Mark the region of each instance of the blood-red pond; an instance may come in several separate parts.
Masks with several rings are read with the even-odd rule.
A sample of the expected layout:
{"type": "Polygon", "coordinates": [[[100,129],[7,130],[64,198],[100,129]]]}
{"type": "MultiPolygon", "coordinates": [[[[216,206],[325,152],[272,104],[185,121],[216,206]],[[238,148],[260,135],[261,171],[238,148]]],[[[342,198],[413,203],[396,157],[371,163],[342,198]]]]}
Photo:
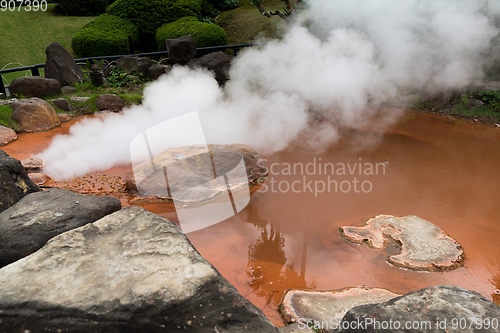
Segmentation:
{"type": "MultiPolygon", "coordinates": [[[[255,189],[249,204],[238,214],[213,226],[187,234],[191,242],[206,259],[248,299],[261,309],[276,325],[283,326],[277,307],[285,290],[292,288],[326,290],[362,285],[387,289],[398,294],[431,285],[449,284],[474,290],[499,303],[496,294],[500,288],[500,230],[498,197],[500,193],[500,128],[421,113],[407,113],[394,127],[382,134],[358,131],[346,133],[339,143],[320,153],[313,153],[292,146],[281,152],[263,157],[269,170],[269,177],[262,187],[255,189]],[[446,272],[416,271],[395,267],[387,262],[388,255],[397,253],[398,247],[389,247],[384,251],[371,248],[365,244],[354,244],[341,237],[339,227],[349,225],[361,226],[366,220],[380,214],[399,216],[416,215],[438,226],[463,247],[465,254],[465,266],[446,272]],[[359,149],[366,141],[376,142],[368,148],[359,149]]],[[[32,157],[46,148],[55,134],[67,133],[74,120],[50,131],[19,135],[19,139],[1,148],[17,159],[32,157]]],[[[176,221],[176,214],[171,204],[140,204],[145,208],[176,221]]],[[[123,176],[132,169],[128,166],[120,166],[96,172],[107,177],[123,176]]],[[[125,206],[129,204],[125,194],[117,193],[125,206]]]]}

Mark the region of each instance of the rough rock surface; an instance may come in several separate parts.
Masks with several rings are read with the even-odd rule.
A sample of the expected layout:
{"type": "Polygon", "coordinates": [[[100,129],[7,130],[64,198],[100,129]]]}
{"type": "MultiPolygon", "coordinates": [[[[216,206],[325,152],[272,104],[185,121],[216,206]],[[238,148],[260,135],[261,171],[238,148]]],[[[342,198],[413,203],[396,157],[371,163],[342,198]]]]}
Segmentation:
{"type": "Polygon", "coordinates": [[[46,78],[51,78],[57,80],[61,86],[67,84],[82,83],[85,77],[83,72],[78,66],[69,52],[64,49],[59,43],[53,41],[46,49],[46,53],[47,59],[44,68],[46,78]]]}
{"type": "Polygon", "coordinates": [[[60,98],[52,100],[52,103],[58,108],[63,111],[71,111],[71,105],[67,99],[63,98],[60,98]]]}
{"type": "Polygon", "coordinates": [[[349,310],[342,320],[344,322],[353,322],[372,323],[360,329],[354,325],[355,329],[349,328],[338,330],[331,330],[330,332],[446,332],[454,333],[465,332],[500,332],[500,325],[491,326],[494,318],[497,324],[500,317],[500,307],[488,300],[478,293],[453,286],[433,286],[417,290],[383,303],[359,306],[349,310]],[[408,324],[417,326],[405,329],[404,325],[408,324]],[[375,319],[379,326],[375,326],[375,319]]]}
{"type": "Polygon", "coordinates": [[[134,72],[139,73],[146,71],[152,64],[151,58],[143,57],[138,57],[126,56],[118,59],[116,62],[117,67],[122,69],[125,73],[130,74],[134,72]]]}
{"type": "Polygon", "coordinates": [[[15,131],[13,129],[0,125],[0,145],[4,145],[16,139],[17,139],[17,135],[15,131]]]}
{"type": "Polygon", "coordinates": [[[42,98],[46,96],[50,96],[59,94],[62,92],[60,84],[54,79],[37,76],[28,76],[26,77],[20,77],[13,80],[9,86],[9,90],[11,94],[21,94],[27,97],[37,97],[42,98]]]}
{"type": "Polygon", "coordinates": [[[64,189],[52,188],[48,190],[27,195],[6,210],[0,213],[0,267],[7,265],[24,257],[38,250],[50,239],[62,233],[95,221],[120,209],[121,204],[119,199],[107,196],[89,196],[78,194],[64,189]]]}
{"type": "Polygon", "coordinates": [[[309,328],[306,327],[307,323],[302,324],[298,323],[293,323],[295,324],[291,324],[285,327],[279,328],[281,333],[315,333],[315,331],[313,329],[309,328]]]}
{"type": "Polygon", "coordinates": [[[170,66],[162,65],[152,65],[154,66],[150,66],[147,70],[147,75],[150,79],[155,80],[159,78],[162,75],[169,72],[171,69],[171,67],[170,66]]]}
{"type": "Polygon", "coordinates": [[[0,309],[1,315],[0,332],[15,332],[28,330],[32,333],[43,332],[125,332],[225,332],[229,333],[250,332],[279,332],[257,307],[252,305],[197,252],[186,237],[175,224],[140,207],[133,206],[121,210],[94,222],[54,237],[39,251],[0,270],[0,309]]]}
{"type": "Polygon", "coordinates": [[[53,180],[51,177],[45,174],[41,173],[29,173],[28,175],[31,180],[36,184],[39,185],[43,185],[53,180]]]}
{"type": "Polygon", "coordinates": [[[75,96],[70,98],[71,101],[77,103],[83,103],[90,99],[90,97],[80,96],[75,96]]]}
{"type": "Polygon", "coordinates": [[[193,59],[196,53],[196,43],[194,39],[191,35],[187,35],[174,39],[166,39],[165,42],[167,52],[171,63],[176,64],[184,65],[193,59]]]}
{"type": "MultiPolygon", "coordinates": [[[[227,191],[226,183],[220,188],[202,186],[217,177],[221,176],[234,169],[243,158],[247,176],[242,182],[231,184],[231,191],[236,190],[240,187],[253,185],[262,181],[266,178],[269,172],[255,150],[248,146],[240,144],[231,144],[229,145],[208,145],[216,165],[216,172],[213,166],[210,154],[206,152],[205,147],[200,145],[187,146],[169,149],[155,158],[153,162],[147,162],[134,169],[135,180],[142,179],[138,188],[142,196],[147,197],[155,196],[168,199],[172,199],[171,193],[177,193],[176,200],[187,205],[206,202],[216,198],[227,191]],[[167,182],[163,168],[159,168],[154,172],[155,166],[169,164],[167,182]],[[197,192],[193,190],[196,186],[197,192]]],[[[128,188],[134,188],[130,184],[128,188]]]]}
{"type": "Polygon", "coordinates": [[[62,91],[67,92],[75,92],[76,90],[77,89],[71,86],[63,86],[61,89],[62,91]]]}
{"type": "Polygon", "coordinates": [[[327,291],[293,290],[287,290],[280,303],[279,309],[284,319],[289,323],[302,321],[306,320],[306,323],[312,321],[316,322],[329,321],[340,321],[347,311],[356,306],[367,304],[374,304],[384,302],[400,295],[391,292],[384,289],[361,287],[352,287],[343,289],[327,291]]]}
{"type": "Polygon", "coordinates": [[[461,246],[441,229],[430,222],[416,216],[396,217],[388,215],[380,215],[367,221],[364,226],[360,227],[344,226],[340,228],[341,232],[345,238],[356,243],[360,243],[367,242],[370,246],[381,250],[387,243],[384,237],[388,237],[399,243],[401,247],[401,251],[399,254],[390,256],[388,261],[395,266],[417,270],[438,271],[451,270],[462,266],[464,261],[464,252],[461,246]]]}
{"type": "Polygon", "coordinates": [[[15,101],[19,101],[18,100],[17,98],[10,98],[12,99],[2,100],[0,98],[0,105],[9,105],[15,102],[15,101]]]}
{"type": "Polygon", "coordinates": [[[35,157],[32,157],[21,161],[21,163],[25,169],[29,172],[38,172],[40,171],[46,166],[43,160],[39,158],[35,157]]]}
{"type": "Polygon", "coordinates": [[[69,118],[68,114],[64,113],[59,113],[57,114],[60,122],[66,122],[70,120],[70,116],[69,118]]]}
{"type": "Polygon", "coordinates": [[[41,191],[41,190],[28,176],[25,169],[22,165],[20,161],[11,157],[6,153],[0,149],[0,212],[2,212],[14,204],[26,195],[30,193],[41,191]]]}
{"type": "Polygon", "coordinates": [[[48,130],[60,124],[59,118],[53,107],[47,102],[41,99],[34,97],[35,98],[22,99],[14,103],[10,106],[13,111],[12,115],[12,119],[19,123],[22,131],[30,132],[48,130]]]}
{"type": "Polygon", "coordinates": [[[224,85],[227,81],[229,76],[229,72],[231,60],[224,52],[218,51],[220,52],[213,52],[196,59],[192,60],[189,65],[194,67],[199,66],[207,69],[211,71],[215,74],[215,78],[220,86],[224,85]]]}
{"type": "Polygon", "coordinates": [[[114,94],[103,94],[99,96],[98,96],[95,102],[96,103],[96,107],[100,110],[107,110],[115,112],[122,110],[124,106],[124,103],[122,99],[118,96],[114,94]]]}

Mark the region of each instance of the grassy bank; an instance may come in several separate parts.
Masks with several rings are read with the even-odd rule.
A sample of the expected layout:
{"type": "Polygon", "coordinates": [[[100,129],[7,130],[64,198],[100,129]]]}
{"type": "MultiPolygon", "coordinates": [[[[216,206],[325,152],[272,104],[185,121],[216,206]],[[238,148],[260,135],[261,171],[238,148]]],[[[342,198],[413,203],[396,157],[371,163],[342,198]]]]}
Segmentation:
{"type": "MultiPolygon", "coordinates": [[[[228,35],[228,44],[239,44],[250,43],[256,40],[260,35],[268,38],[275,38],[280,36],[280,26],[284,24],[283,20],[276,16],[271,18],[264,17],[258,10],[255,5],[251,5],[248,0],[240,0],[238,4],[238,8],[228,11],[223,12],[216,18],[215,22],[223,28],[224,28],[228,35]]],[[[285,6],[283,2],[278,0],[266,0],[263,4],[267,11],[283,10],[285,6]]]]}
{"type": "MultiPolygon", "coordinates": [[[[71,39],[85,24],[94,19],[94,17],[80,17],[58,16],[53,13],[54,4],[49,4],[47,11],[25,11],[23,6],[20,11],[11,11],[0,12],[0,69],[9,64],[6,68],[21,67],[45,62],[46,58],[45,53],[45,48],[51,43],[55,41],[60,44],[71,53],[71,39]]],[[[16,77],[25,76],[26,72],[17,72],[3,75],[10,82],[16,77]]],[[[43,68],[41,74],[43,76],[43,68]]]]}
{"type": "MultiPolygon", "coordinates": [[[[410,107],[412,109],[446,115],[451,115],[458,118],[467,119],[493,125],[500,124],[500,99],[494,98],[483,100],[481,97],[471,93],[466,93],[454,98],[428,101],[418,101],[410,107]]],[[[494,95],[496,91],[483,91],[490,95],[494,95]]]]}

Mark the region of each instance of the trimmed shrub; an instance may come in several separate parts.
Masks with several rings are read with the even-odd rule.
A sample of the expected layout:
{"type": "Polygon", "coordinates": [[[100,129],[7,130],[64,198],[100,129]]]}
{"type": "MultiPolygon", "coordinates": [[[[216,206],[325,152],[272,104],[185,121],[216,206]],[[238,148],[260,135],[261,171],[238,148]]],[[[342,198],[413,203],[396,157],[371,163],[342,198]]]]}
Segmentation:
{"type": "Polygon", "coordinates": [[[55,8],[56,12],[66,15],[75,16],[92,16],[99,15],[106,12],[106,8],[116,0],[58,0],[55,8]]]}
{"type": "Polygon", "coordinates": [[[84,28],[72,38],[71,45],[74,52],[77,57],[90,57],[97,56],[130,54],[130,47],[129,38],[123,30],[118,29],[111,33],[105,30],[102,30],[92,27],[84,28]]]}
{"type": "Polygon", "coordinates": [[[107,13],[118,16],[129,21],[139,29],[140,40],[143,51],[150,51],[156,48],[155,36],[157,31],[163,24],[173,22],[178,19],[185,16],[193,16],[201,18],[201,12],[202,0],[117,0],[106,9],[107,13]]]}
{"type": "Polygon", "coordinates": [[[100,16],[94,20],[86,24],[82,29],[92,28],[107,32],[107,33],[114,34],[118,31],[122,30],[128,37],[131,50],[138,45],[139,41],[139,33],[137,28],[130,22],[117,16],[106,14],[100,16]]]}
{"type": "Polygon", "coordinates": [[[175,39],[185,35],[190,35],[195,39],[197,47],[204,47],[226,45],[227,43],[227,35],[223,28],[215,24],[203,23],[199,21],[194,17],[184,17],[172,23],[165,24],[158,29],[156,36],[156,40],[159,50],[166,50],[165,39],[175,39]]]}

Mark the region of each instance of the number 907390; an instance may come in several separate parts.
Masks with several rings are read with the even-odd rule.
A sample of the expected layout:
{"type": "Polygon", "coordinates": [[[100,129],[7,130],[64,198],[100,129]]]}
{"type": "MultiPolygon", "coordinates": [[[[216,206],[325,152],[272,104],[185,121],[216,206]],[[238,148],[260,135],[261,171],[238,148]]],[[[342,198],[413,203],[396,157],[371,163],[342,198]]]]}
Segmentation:
{"type": "Polygon", "coordinates": [[[27,11],[47,11],[47,1],[45,0],[37,1],[39,0],[0,0],[0,10],[5,12],[6,11],[22,11],[20,10],[27,11]]]}

